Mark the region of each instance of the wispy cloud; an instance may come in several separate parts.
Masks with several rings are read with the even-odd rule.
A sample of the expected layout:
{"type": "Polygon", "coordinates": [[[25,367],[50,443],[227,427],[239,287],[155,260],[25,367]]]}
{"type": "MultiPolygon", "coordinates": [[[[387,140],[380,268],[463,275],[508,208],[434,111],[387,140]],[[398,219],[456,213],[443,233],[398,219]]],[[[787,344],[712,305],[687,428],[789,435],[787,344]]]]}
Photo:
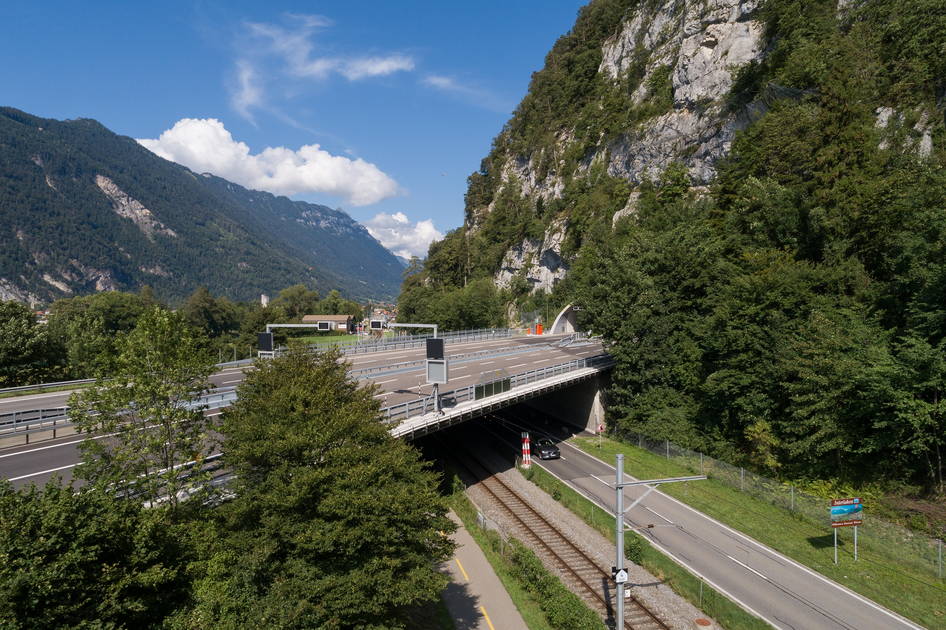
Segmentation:
{"type": "Polygon", "coordinates": [[[338,71],[348,79],[354,81],[366,78],[389,75],[401,71],[412,71],[416,65],[412,57],[404,55],[393,55],[385,57],[370,57],[345,60],[340,63],[338,71]]]}
{"type": "Polygon", "coordinates": [[[421,83],[426,86],[453,96],[469,104],[492,111],[503,113],[509,112],[512,108],[509,104],[488,90],[461,83],[454,78],[442,75],[429,74],[421,79],[421,83]]]}
{"type": "Polygon", "coordinates": [[[320,15],[284,14],[284,23],[244,22],[242,35],[236,45],[240,52],[236,65],[235,80],[231,88],[231,104],[235,111],[248,120],[253,121],[253,110],[266,107],[264,85],[290,82],[323,81],[335,75],[353,82],[415,70],[416,62],[412,56],[399,52],[384,54],[320,54],[317,49],[318,33],[335,25],[330,19],[320,15]],[[261,70],[265,71],[266,81],[261,80],[261,70]]]}
{"type": "Polygon", "coordinates": [[[255,125],[255,121],[251,111],[262,104],[262,90],[259,84],[256,71],[250,62],[244,59],[236,61],[236,83],[231,95],[231,105],[240,115],[255,125]]]}

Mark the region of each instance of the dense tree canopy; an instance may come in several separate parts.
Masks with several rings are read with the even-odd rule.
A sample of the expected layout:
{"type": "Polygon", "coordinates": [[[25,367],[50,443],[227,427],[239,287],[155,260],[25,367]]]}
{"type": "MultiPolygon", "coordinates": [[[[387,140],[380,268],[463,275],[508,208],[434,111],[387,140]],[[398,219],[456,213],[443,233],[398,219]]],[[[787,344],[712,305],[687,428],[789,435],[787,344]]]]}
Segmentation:
{"type": "Polygon", "coordinates": [[[208,377],[215,370],[198,333],[186,326],[183,315],[153,307],[141,317],[133,330],[118,339],[115,368],[109,379],[71,396],[69,414],[76,428],[90,437],[111,433],[111,440],[87,439],[80,444],[83,459],[75,474],[103,489],[119,488],[151,507],[164,503],[174,508],[189,494],[204,488],[207,477],[201,473],[199,463],[214,446],[209,434],[210,422],[201,409],[187,404],[208,388],[208,377]],[[184,476],[185,466],[196,461],[196,465],[184,476]]]}
{"type": "Polygon", "coordinates": [[[33,487],[16,492],[8,482],[0,481],[0,626],[14,630],[61,628],[158,628],[165,616],[186,600],[185,551],[160,514],[143,508],[139,502],[124,500],[100,491],[78,491],[55,480],[40,489],[33,487]]]}
{"type": "Polygon", "coordinates": [[[384,628],[405,627],[399,612],[405,607],[434,599],[446,580],[435,569],[436,563],[449,555],[452,543],[441,533],[453,530],[443,500],[437,493],[437,476],[428,470],[412,447],[390,436],[378,419],[378,405],[371,392],[349,379],[336,353],[311,353],[298,349],[261,365],[242,383],[238,402],[224,413],[225,461],[235,475],[234,498],[216,511],[215,531],[205,551],[204,572],[195,587],[195,605],[178,620],[183,627],[384,628]]]}

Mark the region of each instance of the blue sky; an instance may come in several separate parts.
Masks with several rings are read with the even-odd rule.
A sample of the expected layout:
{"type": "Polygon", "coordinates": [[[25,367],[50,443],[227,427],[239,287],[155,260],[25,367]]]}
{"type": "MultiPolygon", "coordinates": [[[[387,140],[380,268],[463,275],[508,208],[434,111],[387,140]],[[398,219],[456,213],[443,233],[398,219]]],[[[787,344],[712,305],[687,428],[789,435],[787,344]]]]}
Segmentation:
{"type": "Polygon", "coordinates": [[[4,0],[0,5],[0,102],[47,118],[95,118],[114,131],[140,139],[158,153],[199,170],[208,170],[248,186],[345,209],[401,252],[421,249],[424,240],[462,224],[465,181],[489,150],[490,143],[526,91],[531,73],[539,69],[554,41],[571,27],[582,2],[564,0],[462,3],[439,1],[305,2],[119,1],[4,0]]]}

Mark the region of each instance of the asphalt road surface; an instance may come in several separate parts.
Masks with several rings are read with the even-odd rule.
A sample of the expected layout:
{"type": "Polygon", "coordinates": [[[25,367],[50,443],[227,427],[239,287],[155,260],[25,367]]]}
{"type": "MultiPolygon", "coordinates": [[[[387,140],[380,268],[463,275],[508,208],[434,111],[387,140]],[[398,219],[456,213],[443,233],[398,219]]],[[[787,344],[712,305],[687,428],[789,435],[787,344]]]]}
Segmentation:
{"type": "MultiPolygon", "coordinates": [[[[446,345],[447,357],[490,349],[495,355],[451,362],[449,385],[441,386],[441,393],[480,382],[483,372],[507,371],[510,375],[601,354],[600,343],[578,343],[562,348],[547,345],[557,342],[561,337],[544,336],[540,337],[516,337],[446,345]]],[[[70,480],[72,468],[80,459],[77,447],[82,438],[72,435],[51,440],[37,441],[28,445],[9,446],[0,450],[0,478],[11,480],[15,486],[44,483],[54,475],[70,480]]],[[[376,395],[383,407],[429,396],[432,387],[424,384],[425,374],[423,365],[394,373],[380,373],[364,380],[378,385],[379,391],[376,395]]],[[[406,362],[425,358],[426,349],[421,347],[417,349],[382,352],[346,357],[354,370],[406,362]]],[[[21,409],[62,406],[67,403],[68,391],[0,400],[0,413],[21,409]]],[[[212,381],[219,386],[235,386],[244,378],[243,368],[229,368],[214,375],[212,381]]],[[[207,415],[219,415],[220,410],[213,410],[207,415]]]]}
{"type": "MultiPolygon", "coordinates": [[[[777,628],[788,630],[902,630],[922,628],[715,520],[658,491],[653,491],[626,515],[626,524],[645,537],[656,547],[702,576],[712,585],[777,628]]],[[[613,513],[615,501],[614,485],[616,477],[614,467],[591,456],[565,442],[560,442],[562,459],[534,462],[613,513]]],[[[625,488],[624,505],[628,506],[646,490],[640,487],[625,488]]],[[[513,427],[506,433],[510,448],[515,449],[519,428],[513,427]]],[[[636,480],[626,473],[625,481],[636,480]]]]}

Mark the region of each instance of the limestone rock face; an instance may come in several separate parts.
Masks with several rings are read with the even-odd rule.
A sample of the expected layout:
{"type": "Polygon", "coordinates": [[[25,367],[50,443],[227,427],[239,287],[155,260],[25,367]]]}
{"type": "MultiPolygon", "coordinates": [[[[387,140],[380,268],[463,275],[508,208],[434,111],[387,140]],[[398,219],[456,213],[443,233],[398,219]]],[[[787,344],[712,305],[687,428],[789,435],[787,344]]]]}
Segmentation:
{"type": "MultiPolygon", "coordinates": [[[[717,162],[729,152],[735,133],[749,122],[726,108],[726,100],[738,69],[763,58],[763,26],[755,17],[762,0],[666,0],[660,4],[645,3],[626,17],[620,30],[603,43],[599,75],[616,86],[626,84],[632,71],[643,75],[630,92],[629,107],[643,106],[652,97],[656,76],[668,77],[672,98],[667,109],[600,143],[579,165],[572,177],[585,177],[596,163],[604,165],[609,175],[625,179],[634,186],[646,178],[656,178],[674,161],[686,165],[694,186],[706,185],[715,176],[717,162]]],[[[525,239],[508,250],[494,279],[499,287],[507,288],[516,276],[524,276],[534,290],[548,290],[567,274],[571,262],[560,254],[568,227],[566,207],[563,217],[555,218],[541,240],[525,239]]],[[[517,192],[534,204],[562,198],[566,183],[558,169],[563,163],[544,154],[547,150],[560,157],[575,139],[574,129],[557,129],[554,145],[527,155],[507,155],[501,171],[501,187],[516,186],[517,192]],[[544,162],[546,167],[541,173],[535,165],[544,162]]],[[[495,201],[475,212],[467,228],[475,232],[494,206],[495,201]]],[[[635,212],[639,193],[632,192],[626,207],[614,214],[613,223],[635,212]]]]}
{"type": "Polygon", "coordinates": [[[111,200],[114,211],[120,216],[132,220],[149,240],[154,240],[154,233],[172,237],[178,236],[175,232],[158,221],[150,211],[138,201],[125,193],[110,178],[97,174],[95,181],[100,190],[111,200]]]}
{"type": "Polygon", "coordinates": [[[751,17],[759,4],[758,0],[712,0],[701,3],[675,0],[664,4],[657,13],[649,13],[646,7],[638,10],[620,33],[606,42],[603,48],[603,61],[598,70],[617,82],[633,64],[638,50],[650,51],[644,77],[632,95],[632,101],[638,105],[649,96],[650,79],[658,69],[671,67],[673,101],[671,110],[623,134],[607,147],[609,173],[638,183],[645,177],[655,177],[675,161],[686,165],[695,184],[706,184],[715,174],[715,164],[729,151],[735,132],[747,122],[726,111],[724,101],[732,86],[734,71],[762,57],[762,24],[751,17]]]}
{"type": "Polygon", "coordinates": [[[531,287],[529,292],[535,292],[540,290],[551,291],[555,284],[567,275],[569,263],[562,257],[561,248],[566,235],[567,224],[563,221],[558,221],[549,226],[542,239],[525,239],[518,245],[509,250],[504,257],[501,267],[494,277],[495,284],[500,288],[509,288],[515,278],[522,274],[531,287]]]}

